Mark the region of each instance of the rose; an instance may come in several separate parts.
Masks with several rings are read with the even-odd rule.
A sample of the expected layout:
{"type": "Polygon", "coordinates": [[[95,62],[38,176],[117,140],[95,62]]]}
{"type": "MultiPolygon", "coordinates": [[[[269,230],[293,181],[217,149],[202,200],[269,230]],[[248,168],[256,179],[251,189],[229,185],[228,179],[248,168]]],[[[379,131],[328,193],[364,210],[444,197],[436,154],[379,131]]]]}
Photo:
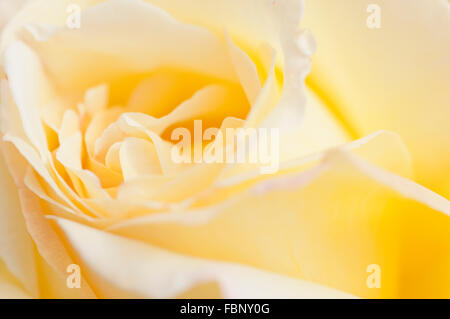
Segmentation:
{"type": "MultiPolygon", "coordinates": [[[[310,35],[297,27],[303,7],[300,1],[198,1],[194,4],[183,1],[36,1],[21,9],[2,34],[2,112],[3,152],[16,186],[8,178],[2,179],[1,238],[2,277],[9,287],[20,281],[25,293],[33,297],[165,297],[181,296],[272,297],[342,297],[346,295],[322,286],[328,286],[361,297],[444,297],[449,295],[449,201],[411,181],[415,179],[445,195],[445,178],[433,172],[448,172],[448,148],[434,153],[434,144],[449,138],[448,129],[437,120],[445,112],[445,90],[433,89],[432,106],[422,104],[423,93],[403,81],[407,77],[400,73],[431,52],[438,61],[444,61],[449,51],[436,49],[438,36],[422,35],[429,45],[423,51],[404,57],[410,42],[395,42],[405,25],[394,19],[404,15],[397,7],[382,2],[392,28],[375,36],[359,24],[366,8],[344,4],[339,9],[355,18],[344,22],[321,9],[331,1],[306,2],[306,21],[317,36],[319,47],[309,83],[325,102],[308,90],[309,100],[305,107],[303,81],[309,70],[310,35]],[[283,128],[280,149],[280,173],[264,177],[252,165],[175,165],[167,154],[170,145],[163,130],[181,124],[126,111],[142,112],[160,117],[171,111],[170,107],[188,99],[182,119],[201,119],[226,126],[283,128]],[[355,52],[347,47],[339,51],[334,43],[346,43],[350,30],[372,56],[369,63],[354,61],[355,52]],[[82,8],[80,29],[66,29],[68,3],[77,3],[82,8]],[[354,140],[376,129],[397,130],[412,153],[419,177],[412,176],[409,156],[398,134],[382,131],[354,140]],[[392,75],[392,91],[380,98],[380,71],[392,75]],[[403,122],[406,104],[422,121],[413,130],[403,122]],[[398,50],[391,58],[376,47],[387,42],[398,50]],[[213,102],[213,116],[199,111],[204,104],[199,96],[213,102]],[[381,104],[402,114],[390,117],[381,104]],[[342,110],[342,121],[327,110],[342,110]],[[385,40],[386,33],[395,34],[394,40],[385,40]],[[341,21],[341,28],[333,28],[333,21],[341,21]],[[80,274],[80,289],[69,288],[76,285],[80,274]],[[360,74],[361,65],[371,72],[360,74]],[[216,106],[227,100],[224,110],[216,106]],[[425,109],[437,110],[423,116],[425,109]],[[342,144],[346,145],[330,151],[324,151],[342,144]],[[113,105],[128,105],[127,110],[113,105]],[[386,67],[377,61],[390,62],[386,67]]],[[[409,17],[423,12],[421,5],[431,12],[429,20],[412,21],[406,26],[448,36],[448,5],[434,0],[424,4],[404,2],[409,17]]],[[[424,88],[430,88],[447,74],[434,66],[419,75],[425,79],[424,88]]]]}

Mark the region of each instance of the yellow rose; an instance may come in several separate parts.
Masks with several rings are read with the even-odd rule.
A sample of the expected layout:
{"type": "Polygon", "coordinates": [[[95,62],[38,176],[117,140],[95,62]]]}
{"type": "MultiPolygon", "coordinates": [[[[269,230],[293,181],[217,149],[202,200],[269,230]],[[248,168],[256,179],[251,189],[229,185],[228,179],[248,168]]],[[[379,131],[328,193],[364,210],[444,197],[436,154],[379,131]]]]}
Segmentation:
{"type": "MultiPolygon", "coordinates": [[[[83,298],[249,297],[329,298],[360,297],[450,297],[450,202],[441,195],[449,196],[450,150],[449,109],[449,5],[444,1],[379,1],[381,27],[366,26],[367,1],[334,1],[260,0],[146,0],[32,0],[19,11],[2,31],[0,51],[2,154],[0,212],[0,297],[83,298]],[[261,163],[187,161],[175,163],[173,132],[179,127],[195,133],[197,119],[202,121],[204,129],[277,129],[280,134],[276,174],[261,174],[261,163]],[[309,78],[314,39],[300,24],[314,33],[318,46],[309,78]]],[[[230,142],[218,138],[200,142],[200,150],[226,149],[230,142]]]]}

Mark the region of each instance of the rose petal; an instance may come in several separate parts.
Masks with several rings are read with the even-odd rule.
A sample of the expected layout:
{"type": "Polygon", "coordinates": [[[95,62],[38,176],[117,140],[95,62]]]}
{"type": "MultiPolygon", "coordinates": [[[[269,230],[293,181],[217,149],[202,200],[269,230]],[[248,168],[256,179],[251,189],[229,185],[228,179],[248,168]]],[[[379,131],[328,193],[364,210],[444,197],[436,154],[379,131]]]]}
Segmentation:
{"type": "Polygon", "coordinates": [[[51,218],[64,234],[67,243],[70,248],[77,256],[83,271],[95,285],[100,295],[107,298],[136,296],[158,298],[166,298],[178,295],[198,284],[213,281],[219,284],[223,297],[230,298],[347,298],[352,296],[328,288],[235,264],[215,262],[178,255],[164,250],[92,228],[67,220],[59,218],[51,218]]]}
{"type": "MultiPolygon", "coordinates": [[[[27,161],[21,155],[16,148],[6,143],[2,150],[9,165],[8,166],[16,182],[19,186],[15,188],[19,193],[21,212],[24,219],[27,230],[37,248],[38,254],[35,254],[36,260],[41,261],[40,256],[45,259],[52,269],[51,273],[60,280],[66,276],[66,269],[69,264],[73,263],[70,256],[67,253],[65,249],[61,244],[58,237],[45,218],[43,214],[43,208],[39,199],[35,194],[26,187],[20,186],[25,177],[28,165],[27,161]]],[[[43,275],[40,262],[33,265],[32,263],[28,266],[37,267],[39,280],[43,279],[42,284],[45,287],[47,283],[50,287],[53,280],[47,282],[47,275],[43,275]]],[[[79,293],[86,297],[90,297],[94,296],[89,286],[82,277],[82,286],[79,293]]],[[[21,265],[15,270],[18,271],[26,265],[21,265]]],[[[38,293],[42,293],[41,285],[38,293]]]]}
{"type": "Polygon", "coordinates": [[[347,133],[345,129],[328,110],[326,106],[314,93],[311,89],[307,88],[306,92],[307,96],[304,118],[301,126],[291,132],[283,134],[280,138],[280,161],[283,162],[300,158],[304,156],[323,151],[345,144],[351,141],[351,136],[347,133]]]}
{"type": "Polygon", "coordinates": [[[140,113],[126,113],[122,115],[123,118],[130,119],[144,126],[149,130],[157,134],[163,134],[167,129],[181,127],[187,128],[189,123],[195,120],[203,120],[202,125],[203,129],[210,127],[218,127],[226,116],[232,116],[240,118],[244,118],[248,110],[249,106],[244,99],[243,93],[239,87],[230,85],[211,84],[200,89],[187,99],[177,106],[170,112],[166,115],[160,118],[156,118],[152,116],[140,113]]]}
{"type": "MultiPolygon", "coordinates": [[[[320,165],[301,173],[266,180],[248,191],[228,200],[230,205],[220,204],[218,212],[204,211],[207,222],[196,214],[200,222],[189,222],[193,215],[181,213],[175,218],[154,215],[134,221],[128,220],[111,228],[120,234],[145,241],[177,252],[210,259],[237,262],[295,277],[313,281],[363,297],[406,297],[410,296],[439,297],[449,297],[450,242],[448,235],[450,228],[450,203],[436,194],[408,180],[378,168],[359,158],[344,151],[330,152],[320,165]],[[366,270],[371,263],[381,266],[381,289],[371,289],[365,284],[369,275],[366,270]]],[[[366,143],[365,156],[383,152],[383,143],[370,145],[366,143]]]]}
{"type": "Polygon", "coordinates": [[[231,38],[227,34],[226,38],[230,55],[238,76],[245,91],[248,99],[248,100],[252,106],[256,99],[260,93],[261,88],[260,81],[258,74],[257,68],[256,66],[249,56],[234,43],[231,38]]]}
{"type": "Polygon", "coordinates": [[[32,241],[26,229],[17,192],[17,188],[8,171],[2,155],[0,155],[0,187],[1,191],[0,208],[0,234],[3,234],[0,238],[0,259],[3,259],[7,267],[22,283],[31,294],[36,296],[38,293],[38,286],[36,274],[34,250],[32,241]]]}
{"type": "MultiPolygon", "coordinates": [[[[309,43],[301,40],[305,38],[305,32],[301,31],[298,26],[303,9],[302,0],[278,1],[268,0],[236,1],[222,0],[214,2],[214,5],[204,0],[188,3],[181,0],[165,1],[154,0],[146,2],[154,4],[184,23],[202,26],[222,37],[224,30],[229,33],[232,40],[245,54],[232,55],[233,64],[229,57],[223,56],[222,47],[216,52],[208,45],[196,43],[195,47],[202,47],[201,52],[196,52],[196,61],[200,63],[201,70],[206,69],[207,74],[221,66],[221,71],[216,74],[225,74],[235,68],[248,94],[250,86],[257,86],[252,65],[245,55],[249,55],[255,64],[258,73],[265,72],[263,48],[269,46],[275,49],[277,58],[277,81],[283,84],[283,94],[281,102],[267,121],[267,125],[276,127],[287,128],[301,124],[305,99],[303,80],[309,71],[311,48],[297,43],[309,43]],[[204,61],[211,61],[211,49],[217,59],[209,63],[204,61]],[[237,56],[243,57],[237,65],[237,56]],[[253,80],[243,81],[245,77],[253,80]],[[247,66],[241,67],[243,61],[247,66]],[[200,55],[205,54],[206,58],[200,55]]],[[[38,1],[24,9],[14,20],[9,27],[2,42],[3,50],[18,37],[21,26],[28,24],[48,24],[63,26],[66,20],[65,9],[68,4],[78,4],[83,11],[83,29],[67,31],[51,29],[48,35],[38,35],[46,30],[36,28],[33,32],[35,37],[47,40],[36,45],[43,46],[50,45],[52,35],[59,32],[64,35],[64,39],[57,37],[57,41],[70,40],[71,46],[62,46],[65,54],[58,54],[45,63],[59,75],[62,71],[80,75],[79,84],[87,79],[79,74],[88,71],[92,82],[96,82],[92,74],[92,68],[97,68],[96,76],[111,79],[113,72],[117,76],[126,69],[130,70],[130,61],[126,66],[110,54],[120,48],[118,57],[122,55],[125,48],[133,48],[132,53],[136,54],[144,51],[142,45],[134,49],[135,43],[143,43],[130,38],[128,34],[138,37],[146,28],[139,27],[136,32],[129,32],[134,25],[154,23],[157,19],[140,19],[144,12],[151,11],[161,18],[159,10],[134,1],[110,1],[94,0],[86,1],[52,0],[38,1]],[[82,54],[78,51],[71,55],[67,48],[73,47],[73,36],[79,33],[84,33],[83,39],[92,39],[87,45],[91,47],[108,46],[108,55],[98,53],[82,54]],[[118,16],[106,14],[111,8],[114,12],[128,10],[133,11],[133,23],[129,23],[129,13],[118,16]],[[113,30],[119,25],[127,25],[127,29],[113,30]],[[105,33],[98,32],[102,26],[99,22],[104,22],[105,33]],[[56,8],[51,12],[45,12],[47,7],[56,8]],[[122,24],[120,19],[126,16],[128,20],[122,24]],[[91,30],[91,21],[94,22],[95,28],[91,30]],[[81,59],[82,64],[72,63],[81,59]],[[69,64],[63,61],[70,58],[69,64]],[[124,10],[118,10],[124,4],[124,10]],[[99,3],[95,8],[88,8],[99,3]],[[116,34],[113,39],[109,34],[116,34]],[[70,68],[71,64],[78,67],[70,68]],[[115,45],[120,41],[121,46],[115,45]]],[[[187,35],[180,40],[172,41],[163,41],[162,43],[177,43],[178,48],[165,54],[165,60],[169,59],[174,52],[183,52],[182,58],[186,59],[190,56],[188,48],[179,49],[181,44],[191,40],[187,35]]],[[[75,86],[74,77],[58,76],[59,81],[70,79],[72,90],[75,86]]],[[[146,52],[145,61],[159,61],[150,58],[146,52]]],[[[188,63],[191,68],[198,63],[188,63]]],[[[44,55],[49,56],[52,50],[44,55]]],[[[139,70],[145,69],[140,65],[139,70]]]]}
{"type": "Polygon", "coordinates": [[[450,127],[447,122],[450,117],[449,99],[450,72],[450,7],[447,0],[401,0],[397,1],[383,0],[374,2],[380,9],[380,29],[370,29],[365,25],[368,18],[374,15],[374,11],[368,12],[368,2],[364,0],[348,0],[340,1],[312,0],[306,2],[305,19],[303,25],[311,29],[317,39],[318,51],[313,60],[313,70],[309,81],[317,91],[333,102],[344,120],[361,136],[379,129],[387,129],[399,133],[412,155],[418,175],[418,181],[446,196],[450,196],[444,189],[450,173],[450,127]]]}
{"type": "Polygon", "coordinates": [[[139,177],[145,175],[156,175],[161,174],[161,168],[156,149],[153,143],[142,139],[134,138],[127,138],[122,144],[120,151],[121,170],[123,173],[125,182],[139,177]]]}
{"type": "MultiPolygon", "coordinates": [[[[45,41],[33,41],[32,45],[41,57],[46,68],[61,87],[70,90],[85,88],[101,82],[114,80],[131,73],[147,73],[162,68],[171,68],[189,70],[202,74],[229,80],[237,80],[225,43],[203,28],[197,26],[180,23],[165,12],[151,4],[135,0],[109,0],[81,11],[82,28],[76,29],[60,28],[52,31],[49,36],[37,35],[36,39],[45,38],[45,41]],[[154,43],[159,44],[156,51],[154,43]],[[123,14],[117,15],[117,11],[123,14]]],[[[45,32],[38,29],[33,33],[45,32]]]]}
{"type": "Polygon", "coordinates": [[[106,198],[110,197],[108,193],[103,189],[99,179],[95,174],[88,170],[82,168],[82,155],[81,155],[83,146],[81,132],[77,132],[62,143],[56,152],[56,158],[66,169],[71,177],[73,183],[77,184],[81,181],[83,186],[78,185],[78,193],[81,197],[106,198]],[[85,195],[83,190],[85,190],[86,194],[85,195]]]}
{"type": "Polygon", "coordinates": [[[9,46],[5,54],[5,70],[8,77],[8,84],[11,90],[12,95],[19,111],[24,130],[28,138],[40,153],[41,157],[45,158],[45,155],[48,149],[47,141],[42,124],[40,121],[39,107],[48,103],[50,99],[54,96],[54,93],[41,65],[38,57],[28,46],[21,42],[16,42],[9,46]]]}
{"type": "Polygon", "coordinates": [[[23,289],[17,279],[9,273],[6,267],[0,259],[0,299],[28,299],[33,297],[23,289]]]}

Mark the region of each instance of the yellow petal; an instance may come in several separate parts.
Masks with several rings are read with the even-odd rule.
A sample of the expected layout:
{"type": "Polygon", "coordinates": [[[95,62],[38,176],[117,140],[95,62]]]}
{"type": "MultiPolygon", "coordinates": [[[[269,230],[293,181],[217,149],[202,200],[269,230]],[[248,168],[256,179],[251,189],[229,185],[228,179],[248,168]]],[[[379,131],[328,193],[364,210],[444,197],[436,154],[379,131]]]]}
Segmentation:
{"type": "Polygon", "coordinates": [[[298,125],[301,121],[305,99],[303,80],[309,71],[311,48],[309,37],[298,28],[303,9],[303,2],[299,0],[278,1],[266,0],[239,1],[222,0],[212,3],[203,0],[190,3],[180,0],[147,0],[155,7],[135,1],[70,0],[37,0],[22,10],[6,30],[2,45],[2,50],[20,36],[23,25],[27,25],[27,29],[37,41],[29,39],[45,60],[45,64],[52,72],[63,87],[72,88],[95,84],[104,79],[116,79],[128,72],[153,69],[157,65],[184,66],[202,73],[241,82],[251,102],[255,100],[258,89],[255,67],[260,79],[264,79],[269,70],[266,55],[267,47],[275,49],[277,82],[283,86],[283,96],[267,123],[271,126],[286,128],[298,125]],[[64,30],[66,18],[64,10],[71,3],[81,5],[83,26],[80,30],[64,30]],[[148,46],[136,45],[143,38],[163,43],[168,47],[159,47],[158,56],[148,46]],[[221,39],[226,32],[235,45],[211,38],[211,33],[204,30],[211,30],[221,39]],[[170,40],[158,41],[162,35],[161,24],[171,30],[170,40]],[[172,18],[157,8],[162,9],[186,25],[174,22],[172,18]],[[126,29],[114,30],[118,25],[127,25],[126,29]],[[133,56],[132,60],[124,64],[123,58],[133,56]],[[110,11],[128,13],[118,16],[110,11]],[[59,27],[36,27],[45,24],[59,27]],[[88,84],[84,75],[89,74],[88,84]],[[158,33],[154,32],[156,21],[158,33]],[[127,21],[120,20],[127,15],[127,21]],[[87,48],[97,50],[87,52],[87,48]],[[170,46],[176,43],[176,48],[170,46]]]}
{"type": "Polygon", "coordinates": [[[46,260],[39,256],[38,261],[39,270],[40,290],[39,298],[44,299],[89,299],[97,297],[92,292],[86,294],[84,278],[83,279],[84,274],[81,272],[82,288],[70,288],[67,284],[69,276],[74,272],[67,272],[67,270],[71,264],[67,264],[65,269],[63,269],[63,274],[53,268],[46,260]]]}
{"type": "Polygon", "coordinates": [[[84,106],[86,107],[86,111],[92,115],[93,115],[103,110],[108,106],[109,90],[108,86],[104,84],[88,89],[85,93],[84,106]]]}
{"type": "MultiPolygon", "coordinates": [[[[82,146],[83,148],[81,132],[77,132],[62,143],[56,152],[56,158],[66,169],[71,177],[74,184],[77,183],[77,179],[82,181],[84,188],[78,185],[78,189],[86,189],[86,197],[93,197],[108,198],[109,196],[106,191],[102,187],[99,179],[95,174],[88,170],[82,168],[82,146]]],[[[83,191],[78,190],[78,194],[83,197],[85,197],[83,191]]]]}
{"type": "Polygon", "coordinates": [[[0,299],[28,299],[33,297],[23,289],[20,284],[15,277],[11,275],[6,268],[1,259],[0,260],[0,299]]]}
{"type": "MultiPolygon", "coordinates": [[[[42,275],[42,267],[41,258],[45,259],[45,264],[50,265],[51,271],[59,280],[66,277],[66,270],[67,266],[73,263],[71,258],[61,244],[58,237],[45,218],[43,214],[44,209],[38,197],[29,189],[20,183],[25,180],[25,175],[29,164],[16,149],[13,145],[5,144],[2,150],[9,165],[8,166],[18,186],[10,188],[17,191],[19,195],[21,211],[21,217],[25,220],[26,230],[30,235],[37,250],[33,255],[39,261],[34,264],[28,260],[27,267],[36,267],[39,280],[39,293],[42,294],[45,289],[46,285],[52,283],[46,281],[46,277],[42,275]]],[[[14,266],[14,275],[17,271],[17,278],[22,279],[21,273],[24,266],[17,263],[18,258],[14,264],[14,254],[4,258],[5,262],[14,266]]],[[[81,289],[78,293],[86,297],[91,297],[95,295],[82,277],[82,285],[81,289]]],[[[29,250],[25,246],[23,241],[16,240],[15,244],[22,245],[22,251],[16,251],[17,256],[26,256],[29,250]]],[[[20,220],[16,217],[9,220],[6,224],[16,222],[20,220]]],[[[35,158],[26,152],[25,152],[31,159],[30,163],[36,163],[35,158]]],[[[31,272],[27,275],[29,276],[33,274],[32,270],[26,269],[31,272]]],[[[24,282],[25,287],[28,287],[30,283],[24,282]]],[[[20,233],[20,226],[15,231],[20,233]]],[[[41,170],[38,167],[37,171],[41,170]]]]}
{"type": "Polygon", "coordinates": [[[26,229],[18,194],[18,189],[8,171],[2,155],[0,153],[0,187],[1,191],[0,206],[0,261],[2,258],[6,266],[22,283],[31,294],[37,295],[38,291],[38,286],[33,243],[26,229]]]}
{"type": "Polygon", "coordinates": [[[441,193],[445,196],[450,196],[443,185],[450,179],[450,127],[447,122],[450,117],[449,99],[450,72],[450,8],[448,1],[436,0],[423,1],[419,0],[401,0],[397,1],[383,0],[374,2],[380,9],[380,29],[371,29],[366,26],[366,21],[377,12],[368,10],[368,2],[364,0],[347,0],[341,1],[311,0],[306,2],[304,26],[310,29],[317,39],[318,49],[313,59],[313,69],[309,82],[320,95],[333,103],[335,110],[348,125],[361,136],[380,129],[386,129],[399,133],[412,155],[419,182],[441,193]]]}
{"type": "Polygon", "coordinates": [[[123,173],[125,182],[133,179],[147,175],[157,175],[161,174],[161,168],[156,149],[153,143],[142,139],[134,138],[127,138],[122,144],[120,151],[121,170],[123,173]]]}
{"type": "Polygon", "coordinates": [[[208,83],[208,78],[193,74],[184,72],[166,71],[163,70],[152,74],[138,83],[133,90],[129,99],[128,104],[127,111],[132,112],[141,112],[159,118],[167,114],[171,111],[178,105],[192,96],[197,91],[208,83]]]}
{"type": "Polygon", "coordinates": [[[260,81],[258,74],[257,67],[248,55],[243,51],[231,40],[229,36],[226,36],[228,47],[233,64],[235,66],[237,74],[246,93],[249,102],[253,105],[253,104],[260,93],[261,88],[260,81]]]}
{"type": "Polygon", "coordinates": [[[53,29],[46,35],[38,34],[46,30],[34,29],[35,39],[45,38],[45,41],[29,40],[55,81],[63,88],[70,90],[85,88],[107,81],[112,81],[129,74],[146,73],[163,68],[171,68],[188,70],[198,73],[228,80],[237,80],[232,63],[227,51],[226,44],[206,29],[197,26],[180,23],[164,11],[148,3],[135,0],[110,0],[85,9],[81,13],[82,28],[70,30],[65,27],[53,29]],[[159,48],[155,51],[155,42],[159,48]],[[117,12],[123,13],[117,16],[117,12]]]}
{"type": "Polygon", "coordinates": [[[248,111],[249,106],[245,100],[244,94],[241,88],[235,85],[228,85],[212,84],[204,87],[195,92],[192,96],[181,103],[165,116],[158,118],[139,113],[125,113],[122,117],[129,119],[141,124],[156,134],[172,133],[172,129],[179,127],[191,128],[194,120],[203,120],[202,125],[203,129],[210,127],[218,127],[226,116],[231,116],[244,118],[248,111]]]}
{"type": "Polygon", "coordinates": [[[154,247],[92,228],[67,220],[59,218],[52,218],[57,226],[63,233],[67,244],[76,256],[83,272],[94,285],[100,296],[108,298],[117,297],[127,298],[134,297],[166,298],[176,296],[197,285],[215,281],[219,284],[222,296],[226,298],[350,298],[350,295],[307,282],[286,277],[236,264],[209,261],[176,254],[154,247]]]}
{"type": "Polygon", "coordinates": [[[120,150],[122,143],[123,142],[117,142],[119,143],[114,143],[109,149],[106,155],[105,159],[105,163],[107,167],[121,173],[120,156],[120,150]]]}
{"type": "Polygon", "coordinates": [[[79,117],[75,111],[71,110],[67,110],[64,114],[62,119],[61,126],[58,132],[59,142],[61,144],[80,130],[80,122],[79,117]]]}
{"type": "Polygon", "coordinates": [[[352,137],[345,128],[328,109],[325,103],[308,87],[306,93],[307,99],[304,116],[301,125],[291,131],[283,132],[280,137],[280,146],[279,150],[280,162],[285,162],[298,159],[303,157],[342,145],[351,141],[352,137]]]}
{"type": "MultiPolygon", "coordinates": [[[[450,228],[450,203],[438,195],[404,178],[381,169],[345,151],[341,150],[327,154],[321,164],[303,172],[266,180],[247,191],[213,207],[193,212],[181,212],[175,216],[159,214],[126,221],[111,228],[121,234],[145,241],[177,252],[204,258],[236,262],[319,283],[362,297],[449,297],[450,241],[448,235],[450,228]],[[381,289],[368,288],[367,281],[370,274],[366,270],[373,264],[381,266],[381,289]]],[[[399,158],[403,158],[403,165],[407,165],[408,159],[398,145],[396,154],[383,153],[383,143],[368,143],[357,151],[367,156],[378,154],[376,161],[391,156],[398,159],[384,162],[391,170],[396,168],[402,171],[399,158]]]]}
{"type": "Polygon", "coordinates": [[[37,149],[44,158],[48,148],[44,129],[40,120],[40,107],[48,103],[54,95],[52,88],[45,74],[38,57],[27,45],[22,42],[16,42],[9,46],[5,54],[5,71],[8,78],[8,84],[15,102],[19,111],[24,130],[28,138],[37,149]]]}

